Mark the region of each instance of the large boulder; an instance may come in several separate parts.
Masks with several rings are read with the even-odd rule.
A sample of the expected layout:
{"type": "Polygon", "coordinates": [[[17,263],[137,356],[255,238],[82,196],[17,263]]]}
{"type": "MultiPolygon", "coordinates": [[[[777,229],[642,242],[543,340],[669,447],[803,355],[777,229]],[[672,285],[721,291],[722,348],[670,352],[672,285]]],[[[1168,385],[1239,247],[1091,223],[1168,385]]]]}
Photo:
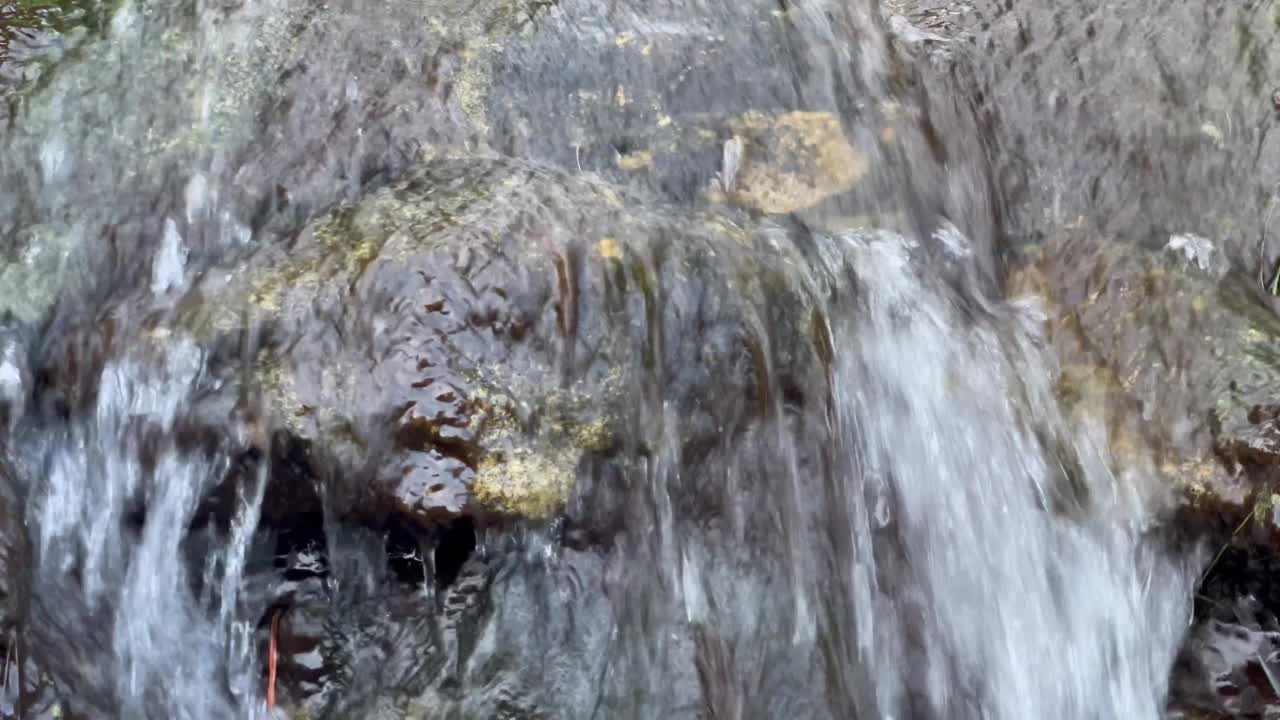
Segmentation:
{"type": "Polygon", "coordinates": [[[1144,456],[1184,491],[1192,517],[1231,529],[1256,511],[1259,531],[1270,535],[1277,527],[1270,479],[1280,460],[1280,427],[1276,422],[1276,388],[1280,386],[1280,357],[1273,348],[1280,335],[1280,320],[1257,298],[1247,279],[1232,273],[1222,252],[1207,238],[1191,235],[1167,235],[1140,242],[1102,239],[1090,233],[1069,231],[1041,246],[1031,248],[1009,280],[1011,294],[1037,293],[1047,301],[1053,343],[1064,364],[1063,389],[1068,401],[1089,393],[1108,398],[1114,442],[1144,456]]]}
{"type": "Polygon", "coordinates": [[[313,477],[325,477],[323,493],[341,512],[368,515],[405,514],[425,525],[470,513],[545,518],[562,509],[572,494],[579,466],[591,456],[656,452],[663,442],[651,409],[660,396],[681,419],[680,444],[696,456],[784,400],[825,396],[831,347],[820,297],[835,286],[802,232],[732,214],[646,209],[605,183],[508,161],[439,159],[406,179],[316,220],[284,245],[263,248],[230,274],[210,277],[183,302],[186,331],[224,348],[231,367],[238,361],[241,333],[249,325],[261,336],[241,408],[261,441],[273,436],[303,443],[313,477]],[[639,447],[621,447],[627,438],[641,438],[639,447]]]}

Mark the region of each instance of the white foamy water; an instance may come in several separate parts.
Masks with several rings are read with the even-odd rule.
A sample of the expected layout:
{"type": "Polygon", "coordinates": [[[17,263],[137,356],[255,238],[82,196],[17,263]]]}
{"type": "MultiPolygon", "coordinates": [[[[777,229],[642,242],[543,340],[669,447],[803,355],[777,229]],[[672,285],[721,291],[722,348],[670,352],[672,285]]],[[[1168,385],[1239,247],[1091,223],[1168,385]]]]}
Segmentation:
{"type": "Polygon", "coordinates": [[[859,660],[872,670],[879,710],[895,717],[917,717],[926,706],[932,718],[1162,718],[1167,675],[1188,620],[1192,575],[1143,537],[1160,505],[1158,479],[1133,473],[1116,476],[1100,418],[1073,424],[1061,415],[1052,389],[1057,371],[1042,345],[1034,306],[990,302],[976,316],[962,311],[955,297],[927,281],[927,273],[909,261],[905,241],[886,235],[859,244],[853,253],[866,289],[863,309],[844,329],[844,343],[837,348],[840,427],[863,476],[844,479],[855,487],[870,478],[886,479],[888,487],[871,495],[888,495],[887,525],[863,505],[849,512],[862,523],[849,577],[862,584],[886,570],[877,534],[894,545],[890,584],[851,589],[874,607],[850,609],[861,620],[859,660]],[[1063,468],[1060,452],[1073,459],[1071,468],[1063,468]]]}
{"type": "Polygon", "coordinates": [[[204,560],[208,573],[221,587],[222,612],[211,613],[193,594],[188,557],[182,549],[199,502],[226,473],[226,458],[179,446],[175,427],[204,371],[205,354],[189,342],[171,338],[163,345],[146,342],[104,369],[94,412],[46,439],[42,461],[48,472],[31,508],[39,531],[39,576],[55,585],[63,574],[76,572],[86,608],[108,620],[111,654],[100,659],[100,676],[113,679],[115,699],[124,717],[232,717],[234,707],[255,708],[256,685],[237,684],[242,697],[234,700],[222,675],[228,667],[250,672],[256,667],[251,649],[228,642],[235,629],[232,613],[248,540],[257,522],[264,481],[260,478],[239,504],[228,544],[204,560]],[[144,511],[140,528],[131,529],[133,513],[144,511]]]}

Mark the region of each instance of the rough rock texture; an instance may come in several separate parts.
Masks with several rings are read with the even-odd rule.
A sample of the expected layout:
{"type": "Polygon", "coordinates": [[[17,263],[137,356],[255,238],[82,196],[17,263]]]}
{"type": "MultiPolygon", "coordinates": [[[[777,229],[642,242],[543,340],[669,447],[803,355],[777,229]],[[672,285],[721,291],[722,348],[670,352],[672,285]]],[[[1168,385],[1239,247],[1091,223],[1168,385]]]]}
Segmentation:
{"type": "MultiPolygon", "coordinates": [[[[869,70],[849,45],[829,37],[833,27],[808,16],[804,10],[762,0],[706,5],[668,1],[637,6],[608,6],[586,0],[565,0],[546,12],[533,27],[498,43],[477,59],[487,78],[482,123],[492,147],[503,154],[539,160],[570,170],[598,173],[622,185],[654,193],[665,200],[688,203],[699,199],[723,168],[723,144],[738,136],[744,144],[741,173],[743,203],[773,213],[805,208],[851,187],[864,155],[874,151],[874,108],[857,106],[869,70]],[[780,197],[769,202],[760,196],[780,172],[805,173],[804,162],[816,163],[817,183],[784,181],[780,197]],[[840,53],[844,62],[832,64],[825,54],[840,53]]],[[[828,17],[836,29],[851,30],[853,8],[833,5],[828,17]]]]}
{"type": "Polygon", "coordinates": [[[334,506],[372,514],[394,510],[429,523],[471,512],[543,518],[565,505],[584,458],[621,451],[618,429],[637,426],[635,403],[659,388],[683,419],[683,444],[693,448],[711,444],[772,404],[767,388],[824,388],[829,339],[818,296],[823,285],[806,277],[805,266],[817,266],[782,228],[731,215],[648,211],[605,184],[515,162],[440,159],[414,175],[307,225],[288,245],[264,248],[233,274],[210,281],[185,301],[185,323],[195,335],[236,344],[245,317],[261,336],[248,397],[262,399],[260,433],[284,433],[335,464],[328,486],[334,506]]]}
{"type": "Polygon", "coordinates": [[[1171,692],[1177,705],[1199,711],[1209,718],[1270,716],[1280,709],[1280,626],[1275,610],[1280,607],[1280,595],[1271,579],[1279,568],[1273,548],[1254,545],[1225,550],[1217,557],[1197,595],[1197,622],[1191,631],[1178,662],[1173,670],[1171,692]]]}
{"type": "Polygon", "coordinates": [[[1243,280],[1226,272],[1220,256],[1201,265],[1176,238],[1157,238],[1147,244],[1099,239],[1085,234],[1070,233],[1031,252],[1032,262],[1011,277],[1010,293],[1035,292],[1048,299],[1055,346],[1071,373],[1110,385],[1129,407],[1129,419],[1119,418],[1156,449],[1166,472],[1178,477],[1192,496],[1212,507],[1225,502],[1239,513],[1256,500],[1270,505],[1269,469],[1279,462],[1272,410],[1280,367],[1273,345],[1280,336],[1280,321],[1253,296],[1243,280]]]}
{"type": "Polygon", "coordinates": [[[0,632],[10,637],[25,623],[29,598],[29,574],[32,560],[30,544],[23,517],[23,508],[13,472],[7,461],[0,459],[0,632]]]}
{"type": "MultiPolygon", "coordinates": [[[[862,211],[899,211],[928,229],[945,215],[982,243],[1006,241],[989,161],[1004,171],[1000,191],[1061,223],[1053,178],[1019,176],[1019,168],[1054,169],[1068,147],[1066,215],[1096,203],[1112,228],[1142,227],[1151,214],[1227,229],[1263,201],[1219,179],[1274,149],[1256,110],[1267,46],[1247,34],[1271,19],[1255,12],[1234,44],[1250,71],[1215,85],[1200,108],[1155,53],[1088,93],[1101,68],[1090,50],[1145,37],[1127,21],[1093,23],[1094,2],[1045,13],[928,2],[892,3],[916,25],[888,22],[901,44],[948,48],[933,59],[962,62],[964,42],[995,59],[958,98],[941,91],[926,104],[874,91],[876,43],[849,14],[871,4],[837,2],[827,17],[800,3],[602,3],[585,0],[391,3],[370,14],[343,3],[211,3],[206,16],[139,0],[130,12],[174,14],[162,34],[126,17],[101,55],[50,74],[20,126],[6,127],[0,176],[0,311],[31,327],[54,317],[28,358],[3,347],[0,392],[0,433],[26,413],[53,424],[88,407],[104,361],[134,343],[192,338],[212,353],[210,375],[178,431],[187,445],[240,444],[209,526],[226,521],[228,500],[263,460],[272,466],[258,566],[240,612],[250,620],[278,618],[283,704],[326,717],[545,717],[553,707],[587,708],[601,686],[610,703],[591,712],[620,718],[640,681],[678,717],[736,717],[742,698],[759,699],[771,717],[817,717],[813,647],[777,648],[729,622],[655,618],[684,563],[705,568],[708,604],[774,628],[790,617],[787,570],[825,557],[805,528],[779,527],[787,472],[816,477],[836,459],[824,429],[832,347],[825,300],[853,284],[808,228],[815,219],[855,222],[862,211]],[[155,244],[177,236],[192,287],[155,281],[155,244]],[[310,550],[284,536],[308,525],[328,552],[323,573],[299,570],[310,550]],[[348,524],[367,531],[353,552],[334,538],[348,524]],[[1199,193],[1228,209],[1213,218],[1187,199],[1199,193]],[[636,635],[613,655],[616,627],[661,631],[636,635]],[[552,536],[545,545],[517,534],[527,521],[552,536]],[[1124,92],[1121,122],[1096,110],[1124,92]],[[804,448],[778,447],[782,434],[808,438],[804,448]],[[680,528],[650,488],[681,512],[680,528]]],[[[1262,543],[1279,527],[1280,412],[1274,399],[1277,323],[1240,283],[1162,246],[1125,245],[1064,234],[1042,248],[1018,281],[1048,299],[1054,341],[1066,363],[1061,393],[1076,409],[1106,414],[1119,462],[1147,463],[1182,484],[1190,517],[1224,535],[1244,526],[1262,543]]],[[[57,662],[53,682],[109,708],[106,630],[87,633],[73,578],[59,577],[34,604],[31,643],[57,662]]],[[[1276,628],[1232,617],[1249,642],[1222,664],[1196,655],[1186,696],[1211,703],[1215,677],[1264,693],[1247,659],[1276,628]]],[[[0,493],[0,570],[28,562],[13,502],[0,493]]],[[[4,623],[27,612],[21,582],[0,585],[4,623]]],[[[1217,652],[1233,629],[1202,625],[1194,647],[1217,652]]],[[[1180,8],[1173,29],[1200,23],[1200,8],[1180,8]]],[[[912,68],[890,68],[890,85],[912,87],[912,68]]],[[[1233,26],[1232,14],[1204,21],[1206,36],[1233,26]]]]}
{"type": "Polygon", "coordinates": [[[1064,363],[1062,398],[1071,405],[1091,398],[1106,410],[1114,456],[1122,463],[1141,464],[1164,475],[1184,498],[1174,531],[1208,542],[1209,560],[1196,596],[1195,621],[1171,678],[1171,718],[1211,719],[1262,715],[1280,708],[1280,623],[1280,587],[1274,582],[1280,529],[1280,435],[1275,406],[1280,380],[1280,321],[1255,295],[1248,279],[1230,272],[1221,251],[1203,237],[1173,235],[1141,243],[1099,239],[1087,233],[1068,233],[1028,253],[1028,260],[1010,277],[1010,294],[1035,293],[1046,299],[1053,342],[1064,363]]]}

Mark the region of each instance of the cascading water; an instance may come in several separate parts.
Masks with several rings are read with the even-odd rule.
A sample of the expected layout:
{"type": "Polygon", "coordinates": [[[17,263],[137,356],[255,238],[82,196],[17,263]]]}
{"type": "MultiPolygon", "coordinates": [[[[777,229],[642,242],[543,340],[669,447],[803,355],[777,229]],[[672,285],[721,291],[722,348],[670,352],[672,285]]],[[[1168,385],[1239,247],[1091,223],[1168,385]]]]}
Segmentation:
{"type": "MultiPolygon", "coordinates": [[[[24,500],[30,598],[6,647],[2,713],[26,717],[229,718],[283,716],[285,701],[267,710],[267,692],[327,717],[1080,719],[1165,718],[1170,669],[1184,640],[1203,552],[1171,544],[1162,532],[1174,502],[1153,461],[1112,456],[1106,417],[1085,402],[1064,408],[1041,306],[999,292],[1006,180],[1026,225],[1050,170],[1026,184],[1006,179],[988,154],[992,120],[959,100],[895,92],[907,73],[894,43],[957,42],[881,16],[896,5],[658,3],[654,8],[603,11],[590,1],[372,6],[368,3],[193,3],[171,8],[140,0],[110,10],[100,40],[67,34],[68,56],[6,95],[11,133],[0,147],[0,238],[11,255],[0,268],[0,448],[16,467],[8,492],[24,500]],[[342,354],[396,356],[401,333],[420,373],[436,367],[412,334],[438,332],[446,351],[467,360],[476,326],[517,374],[554,355],[543,384],[572,388],[601,374],[590,364],[621,342],[621,440],[571,460],[578,487],[561,517],[404,502],[405,487],[445,494],[455,479],[490,462],[446,411],[459,393],[439,389],[436,417],[396,395],[391,421],[352,412],[329,447],[305,433],[341,414],[310,402],[271,417],[286,362],[266,374],[260,348],[328,362],[316,384],[357,409],[368,395],[433,385],[389,372],[346,372],[342,354]],[[671,45],[695,59],[655,71],[574,69],[600,88],[551,87],[563,103],[605,102],[627,140],[590,148],[590,134],[567,122],[533,132],[517,101],[483,98],[504,82],[520,102],[542,102],[539,33],[565,33],[656,64],[671,45]],[[704,208],[705,189],[743,203],[762,144],[799,154],[819,146],[818,169],[842,183],[857,175],[830,159],[877,163],[862,186],[792,211],[793,166],[769,176],[764,212],[704,208]],[[664,138],[673,117],[645,104],[666,86],[696,120],[740,99],[712,92],[731,87],[751,109],[726,126],[664,138]],[[831,139],[744,144],[770,102],[787,112],[771,131],[848,126],[860,154],[828,152],[831,139]],[[432,260],[425,286],[379,272],[451,242],[419,236],[475,221],[470,246],[432,260]],[[402,444],[450,469],[421,482],[404,466],[394,499],[369,494],[402,444]],[[694,66],[713,48],[743,54],[770,71],[748,90],[694,66]],[[679,152],[669,176],[619,191],[597,187],[652,169],[665,141],[679,152]],[[415,303],[470,327],[388,324],[387,315],[415,303]],[[528,255],[483,254],[509,234],[535,247],[528,255]],[[843,228],[856,208],[900,231],[843,228]],[[298,264],[264,276],[255,262],[274,251],[298,264]],[[489,295],[476,289],[491,266],[512,280],[489,295]],[[362,203],[329,224],[306,224],[341,202],[362,203]],[[910,118],[901,134],[871,125],[898,112],[910,118]],[[238,292],[257,305],[239,314],[218,305],[238,292]],[[679,144],[715,138],[706,158],[679,144]],[[438,174],[395,186],[422,163],[438,174]],[[495,231],[505,203],[527,205],[495,231]],[[265,676],[277,643],[284,671],[265,676]],[[590,334],[597,315],[619,335],[590,334]],[[527,279],[547,271],[553,291],[527,279]],[[316,289],[304,303],[279,298],[316,289]]],[[[534,392],[509,414],[539,432],[561,408],[534,392]]],[[[502,426],[508,474],[528,484],[540,467],[502,426]]],[[[1011,149],[1042,127],[1003,118],[1011,149]]],[[[1090,204],[1072,194],[1051,223],[1090,204]]],[[[501,372],[477,360],[458,377],[501,372]]],[[[997,95],[1004,82],[963,79],[997,95]]]]}
{"type": "Polygon", "coordinates": [[[1144,540],[1159,506],[1160,480],[1135,468],[1118,475],[1100,419],[1087,415],[1072,424],[1060,415],[1053,387],[1055,371],[1044,349],[1036,306],[952,295],[919,275],[902,241],[889,238],[858,248],[854,262],[867,281],[864,301],[839,350],[838,424],[857,462],[850,477],[839,480],[856,488],[859,477],[870,483],[874,505],[849,511],[860,531],[849,576],[872,587],[850,591],[870,606],[857,660],[872,667],[880,712],[891,717],[1150,717],[1162,717],[1167,674],[1188,618],[1189,566],[1144,540]],[[962,304],[978,303],[970,315],[962,304]]]}
{"type": "MultiPolygon", "coordinates": [[[[237,631],[234,613],[247,539],[244,532],[235,533],[224,549],[204,558],[220,590],[212,607],[204,605],[192,592],[190,558],[182,548],[201,498],[225,469],[226,458],[208,458],[200,451],[178,447],[176,422],[183,406],[190,402],[204,365],[203,353],[191,345],[173,343],[105,367],[94,413],[60,433],[49,433],[41,460],[42,484],[32,502],[33,525],[40,529],[38,587],[71,592],[67,578],[75,576],[84,599],[82,623],[100,622],[111,631],[98,639],[113,651],[96,665],[102,679],[114,683],[122,715],[200,717],[229,715],[233,706],[227,690],[237,691],[249,701],[256,696],[257,684],[246,686],[235,670],[251,667],[254,660],[242,643],[231,642],[237,631]],[[133,527],[128,516],[144,507],[146,514],[141,527],[133,527]],[[232,677],[224,690],[214,679],[229,671],[232,677]]],[[[242,506],[237,525],[253,527],[261,496],[260,491],[242,506]]]]}
{"type": "MultiPolygon", "coordinates": [[[[1091,410],[1064,417],[1055,394],[1056,369],[1043,342],[1043,317],[1032,300],[996,301],[970,288],[958,293],[938,278],[945,272],[976,272],[972,249],[961,236],[916,241],[884,231],[826,237],[822,273],[857,272],[856,296],[823,308],[834,319],[831,406],[825,418],[796,419],[795,408],[777,408],[776,425],[710,464],[724,466],[725,518],[683,515],[673,497],[688,480],[679,477],[679,448],[668,443],[650,475],[654,507],[639,515],[631,550],[643,568],[661,568],[656,584],[647,570],[636,578],[633,617],[624,611],[619,674],[645,687],[643,708],[623,703],[609,708],[610,717],[684,717],[685,656],[692,657],[701,686],[704,717],[1060,718],[1164,718],[1168,673],[1187,626],[1197,555],[1169,554],[1159,537],[1158,519],[1171,498],[1150,467],[1128,466],[1111,457],[1104,422],[1091,410]],[[930,274],[925,244],[944,257],[930,274]]],[[[653,422],[677,436],[681,420],[669,415],[653,422]]]]}

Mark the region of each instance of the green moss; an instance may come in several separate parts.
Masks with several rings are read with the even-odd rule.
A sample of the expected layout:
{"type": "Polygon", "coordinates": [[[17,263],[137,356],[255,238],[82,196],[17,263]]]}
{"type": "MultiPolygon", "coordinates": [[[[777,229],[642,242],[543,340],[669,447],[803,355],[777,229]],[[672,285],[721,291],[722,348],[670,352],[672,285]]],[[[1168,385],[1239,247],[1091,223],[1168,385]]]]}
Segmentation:
{"type": "Polygon", "coordinates": [[[102,32],[122,0],[0,0],[0,63],[8,60],[8,46],[17,33],[35,31],[65,33],[77,27],[83,28],[93,33],[102,32]]]}
{"type": "Polygon", "coordinates": [[[254,307],[269,315],[275,315],[284,309],[285,296],[292,290],[316,290],[331,283],[351,283],[361,275],[381,250],[382,242],[377,234],[360,232],[354,226],[355,209],[345,208],[334,211],[312,228],[316,242],[305,249],[284,255],[280,261],[253,273],[248,281],[250,301],[254,307]]]}
{"type": "Polygon", "coordinates": [[[454,81],[454,94],[461,109],[476,130],[486,136],[491,129],[487,110],[492,83],[491,72],[491,57],[502,48],[507,38],[532,26],[540,15],[556,5],[559,0],[489,0],[474,4],[467,10],[459,11],[455,6],[447,17],[431,17],[426,20],[430,29],[436,35],[460,46],[463,64],[454,81]]]}
{"type": "Polygon", "coordinates": [[[10,314],[25,322],[37,322],[52,305],[60,290],[64,279],[67,262],[79,240],[75,232],[61,231],[49,226],[35,226],[24,230],[17,245],[21,250],[18,256],[9,258],[0,257],[0,316],[10,314]]]}

